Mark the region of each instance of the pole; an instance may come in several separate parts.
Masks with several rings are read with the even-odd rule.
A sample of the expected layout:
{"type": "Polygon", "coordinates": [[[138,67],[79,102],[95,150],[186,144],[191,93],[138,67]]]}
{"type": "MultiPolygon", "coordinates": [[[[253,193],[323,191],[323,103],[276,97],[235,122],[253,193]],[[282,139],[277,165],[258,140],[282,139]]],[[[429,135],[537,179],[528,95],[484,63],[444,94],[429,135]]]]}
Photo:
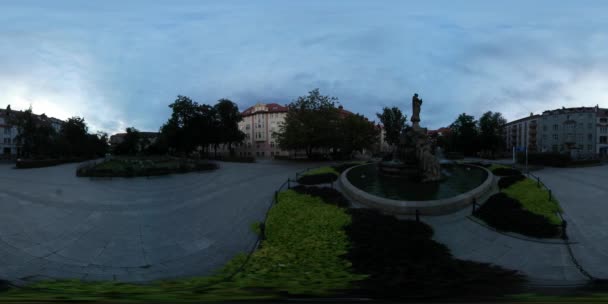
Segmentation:
{"type": "Polygon", "coordinates": [[[515,146],[513,146],[512,149],[513,165],[515,165],[516,160],[515,151],[515,146]]]}
{"type": "Polygon", "coordinates": [[[526,173],[529,173],[528,166],[528,145],[526,145],[525,148],[525,159],[526,157],[525,163],[525,167],[526,173]]]}

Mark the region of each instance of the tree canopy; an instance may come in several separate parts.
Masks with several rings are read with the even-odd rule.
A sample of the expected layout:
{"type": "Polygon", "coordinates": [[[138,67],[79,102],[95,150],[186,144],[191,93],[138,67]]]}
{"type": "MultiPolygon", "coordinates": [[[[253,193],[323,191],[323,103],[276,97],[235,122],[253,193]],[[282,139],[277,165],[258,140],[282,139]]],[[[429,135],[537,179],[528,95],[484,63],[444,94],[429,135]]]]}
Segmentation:
{"type": "Polygon", "coordinates": [[[396,146],[399,142],[400,136],[406,125],[406,115],[402,114],[401,110],[396,107],[389,108],[384,106],[382,113],[378,113],[376,114],[378,118],[382,124],[385,132],[385,136],[384,140],[391,146],[396,146]]]}
{"type": "Polygon", "coordinates": [[[288,111],[285,120],[279,127],[279,131],[275,135],[280,148],[286,150],[296,150],[300,149],[305,150],[307,156],[310,157],[314,149],[321,148],[331,148],[335,147],[338,140],[338,131],[339,116],[338,109],[334,106],[338,98],[321,95],[318,89],[314,89],[305,96],[301,96],[288,105],[288,111]]]}
{"type": "Polygon", "coordinates": [[[226,144],[230,149],[233,144],[241,142],[245,138],[245,134],[239,130],[238,124],[242,119],[237,105],[228,99],[220,99],[216,105],[199,104],[188,97],[179,95],[175,101],[168,106],[173,110],[171,116],[168,120],[161,128],[161,135],[158,141],[158,146],[165,146],[172,152],[189,154],[201,147],[204,149],[213,146],[216,150],[219,145],[226,144]]]}
{"type": "Polygon", "coordinates": [[[505,142],[502,130],[504,126],[507,122],[500,112],[495,112],[489,111],[484,113],[479,120],[479,127],[480,135],[479,133],[480,147],[483,150],[493,152],[500,151],[504,150],[505,146],[505,142]]]}

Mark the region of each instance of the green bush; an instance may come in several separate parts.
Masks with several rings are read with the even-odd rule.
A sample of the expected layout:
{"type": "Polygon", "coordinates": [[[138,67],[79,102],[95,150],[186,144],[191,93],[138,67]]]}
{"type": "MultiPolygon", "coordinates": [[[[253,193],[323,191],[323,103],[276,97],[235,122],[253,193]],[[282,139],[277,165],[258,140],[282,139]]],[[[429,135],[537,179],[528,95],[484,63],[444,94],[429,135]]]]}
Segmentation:
{"type": "Polygon", "coordinates": [[[517,200],[522,204],[523,208],[535,214],[546,217],[552,224],[560,225],[562,221],[558,214],[561,210],[557,201],[553,196],[550,201],[548,191],[543,188],[539,188],[536,181],[527,178],[510,186],[502,191],[510,197],[517,200]]]}
{"type": "Polygon", "coordinates": [[[76,175],[80,177],[126,177],[149,176],[154,176],[165,175],[175,173],[182,173],[213,170],[219,168],[217,164],[205,161],[185,159],[165,159],[129,158],[107,160],[94,166],[85,166],[77,169],[76,175]]]}
{"type": "Polygon", "coordinates": [[[341,207],[348,207],[350,204],[348,200],[342,195],[342,193],[332,188],[327,187],[323,187],[305,186],[299,185],[291,189],[299,193],[321,198],[324,202],[341,207]]]}
{"type": "Polygon", "coordinates": [[[550,238],[559,237],[560,233],[560,226],[552,222],[546,217],[532,212],[526,209],[518,200],[511,197],[504,193],[497,193],[489,198],[482,206],[477,209],[474,215],[481,219],[489,225],[499,230],[506,231],[510,231],[533,237],[544,238],[550,238]]]}
{"type": "Polygon", "coordinates": [[[352,245],[347,256],[356,272],[370,275],[364,280],[356,283],[359,290],[357,296],[385,299],[393,299],[408,298],[418,300],[426,298],[448,298],[452,300],[460,296],[471,296],[480,297],[486,295],[495,296],[519,290],[525,278],[515,272],[487,264],[454,259],[445,245],[436,242],[432,239],[433,231],[431,227],[423,223],[409,220],[398,220],[394,216],[384,215],[376,210],[368,209],[351,209],[352,224],[346,229],[352,245]]]}
{"type": "Polygon", "coordinates": [[[504,168],[495,168],[497,169],[493,169],[492,172],[494,175],[501,176],[505,176],[520,175],[522,174],[521,171],[517,170],[518,169],[504,168]]]}
{"type": "Polygon", "coordinates": [[[520,174],[521,175],[514,175],[502,177],[498,182],[498,185],[499,189],[503,189],[508,187],[516,183],[525,179],[527,178],[525,176],[520,174]]]}

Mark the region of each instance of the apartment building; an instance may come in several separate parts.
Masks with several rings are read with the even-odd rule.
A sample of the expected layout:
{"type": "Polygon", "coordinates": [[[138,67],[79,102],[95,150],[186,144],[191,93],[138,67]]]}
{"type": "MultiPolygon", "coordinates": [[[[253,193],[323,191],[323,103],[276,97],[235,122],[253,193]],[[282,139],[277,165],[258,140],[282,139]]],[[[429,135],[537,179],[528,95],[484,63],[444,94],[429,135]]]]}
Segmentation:
{"type": "Polygon", "coordinates": [[[597,107],[587,107],[565,108],[544,111],[541,115],[533,115],[510,122],[505,125],[504,132],[507,147],[528,147],[529,151],[569,153],[572,157],[588,157],[607,152],[608,145],[607,141],[608,131],[608,110],[597,107]]]}
{"type": "MultiPolygon", "coordinates": [[[[8,157],[15,156],[20,154],[20,145],[16,139],[18,135],[18,128],[10,123],[9,116],[18,114],[21,111],[8,110],[0,109],[0,154],[4,157],[8,157]]],[[[59,132],[63,123],[63,121],[55,118],[43,116],[43,113],[42,116],[49,121],[56,132],[59,132]]]]}

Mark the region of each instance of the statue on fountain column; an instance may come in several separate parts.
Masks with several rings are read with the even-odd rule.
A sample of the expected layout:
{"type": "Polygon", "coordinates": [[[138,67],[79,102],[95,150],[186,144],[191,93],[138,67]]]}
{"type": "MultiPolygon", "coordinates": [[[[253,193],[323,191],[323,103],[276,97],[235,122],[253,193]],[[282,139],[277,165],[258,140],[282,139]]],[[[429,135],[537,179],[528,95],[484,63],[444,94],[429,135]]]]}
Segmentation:
{"type": "Polygon", "coordinates": [[[411,120],[414,129],[418,129],[419,128],[420,116],[419,118],[422,103],[422,99],[419,99],[417,94],[416,92],[412,98],[412,115],[411,120]]]}

